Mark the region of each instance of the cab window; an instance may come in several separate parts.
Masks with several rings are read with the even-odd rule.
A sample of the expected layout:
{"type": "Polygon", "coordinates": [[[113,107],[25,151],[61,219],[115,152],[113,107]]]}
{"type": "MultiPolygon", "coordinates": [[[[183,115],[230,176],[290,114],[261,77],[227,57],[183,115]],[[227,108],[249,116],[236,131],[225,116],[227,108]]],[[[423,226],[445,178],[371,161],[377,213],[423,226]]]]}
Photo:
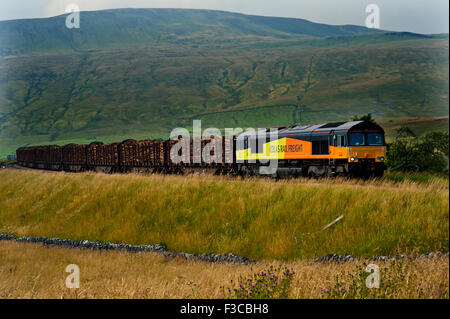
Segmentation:
{"type": "Polygon", "coordinates": [[[337,136],[336,145],[336,146],[341,147],[345,146],[345,136],[343,135],[339,135],[341,136],[337,136]]]}
{"type": "Polygon", "coordinates": [[[378,145],[382,145],[384,144],[383,139],[383,135],[380,133],[369,133],[368,136],[368,145],[374,146],[378,145]]]}
{"type": "Polygon", "coordinates": [[[361,133],[353,133],[349,135],[349,144],[353,146],[358,146],[365,145],[365,135],[361,133]]]}

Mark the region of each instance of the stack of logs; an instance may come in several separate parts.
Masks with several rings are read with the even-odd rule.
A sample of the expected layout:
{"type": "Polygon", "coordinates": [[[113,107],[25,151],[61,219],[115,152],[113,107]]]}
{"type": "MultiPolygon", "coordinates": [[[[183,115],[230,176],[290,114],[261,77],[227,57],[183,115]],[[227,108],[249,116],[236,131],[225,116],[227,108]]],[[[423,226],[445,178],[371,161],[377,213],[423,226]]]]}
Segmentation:
{"type": "Polygon", "coordinates": [[[89,145],[86,152],[87,156],[87,166],[116,166],[118,162],[119,153],[118,151],[118,147],[120,143],[114,143],[106,144],[95,142],[89,145]]]}
{"type": "Polygon", "coordinates": [[[164,166],[164,150],[162,141],[154,140],[140,140],[142,141],[127,140],[120,144],[120,155],[121,153],[120,162],[121,166],[126,167],[149,167],[164,166]]]}
{"type": "Polygon", "coordinates": [[[35,162],[35,157],[36,147],[21,147],[23,148],[19,148],[16,153],[18,163],[27,164],[28,167],[30,164],[35,162]]]}
{"type": "MultiPolygon", "coordinates": [[[[178,148],[178,156],[181,156],[181,163],[173,163],[170,154],[171,148],[178,142],[183,143],[183,140],[170,140],[165,142],[166,156],[169,166],[200,166],[205,167],[232,164],[235,157],[234,152],[234,146],[236,143],[236,136],[224,136],[220,138],[216,138],[212,137],[208,139],[192,138],[189,141],[189,154],[186,152],[181,153],[181,148],[178,148]],[[218,147],[221,147],[222,151],[220,158],[215,158],[218,147]],[[208,146],[208,149],[204,148],[208,146]]],[[[175,148],[172,152],[176,153],[175,148]]]]}
{"type": "Polygon", "coordinates": [[[86,162],[86,151],[88,146],[86,145],[82,145],[70,144],[63,147],[63,161],[65,164],[76,165],[84,165],[86,162]]]}
{"type": "Polygon", "coordinates": [[[36,155],[35,162],[39,164],[57,164],[61,163],[62,157],[62,147],[55,145],[51,145],[49,146],[45,146],[37,147],[35,153],[36,155]]]}
{"type": "MultiPolygon", "coordinates": [[[[224,136],[220,138],[212,136],[208,139],[192,138],[185,140],[168,140],[164,141],[154,140],[127,140],[121,143],[104,144],[100,142],[94,142],[88,145],[69,144],[63,147],[53,145],[21,148],[17,149],[17,160],[21,165],[40,168],[53,166],[57,163],[61,167],[65,165],[79,166],[85,169],[108,166],[119,169],[122,167],[126,169],[148,167],[156,168],[161,167],[207,167],[228,166],[235,162],[236,136],[224,136]],[[220,158],[214,157],[220,146],[222,150],[220,158]],[[172,148],[178,143],[186,143],[183,147],[179,146],[172,148]],[[178,157],[179,162],[175,163],[172,155],[178,157]]],[[[58,167],[49,167],[54,170],[58,167]]]]}

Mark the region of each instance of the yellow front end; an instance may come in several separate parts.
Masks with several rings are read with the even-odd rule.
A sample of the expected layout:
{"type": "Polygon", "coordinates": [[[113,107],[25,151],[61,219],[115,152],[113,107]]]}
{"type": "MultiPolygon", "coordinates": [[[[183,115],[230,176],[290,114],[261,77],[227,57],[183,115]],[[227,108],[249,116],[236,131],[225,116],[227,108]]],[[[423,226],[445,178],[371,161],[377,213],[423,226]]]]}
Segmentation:
{"type": "Polygon", "coordinates": [[[371,160],[382,163],[386,160],[386,146],[350,146],[348,152],[348,162],[358,162],[364,160],[371,160]]]}

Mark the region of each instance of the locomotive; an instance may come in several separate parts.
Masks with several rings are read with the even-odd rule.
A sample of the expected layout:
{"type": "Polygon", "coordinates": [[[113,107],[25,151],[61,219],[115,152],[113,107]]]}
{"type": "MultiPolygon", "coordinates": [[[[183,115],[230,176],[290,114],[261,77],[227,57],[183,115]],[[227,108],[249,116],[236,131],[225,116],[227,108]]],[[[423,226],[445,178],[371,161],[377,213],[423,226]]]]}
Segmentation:
{"type": "Polygon", "coordinates": [[[385,163],[386,153],[385,136],[384,131],[379,125],[368,121],[354,121],[350,122],[341,122],[280,128],[275,132],[275,138],[272,139],[269,132],[263,140],[256,134],[241,134],[237,138],[241,147],[236,150],[236,161],[244,161],[244,169],[255,174],[258,168],[259,164],[245,164],[253,160],[263,159],[267,160],[274,159],[278,161],[277,175],[297,175],[315,177],[326,176],[351,175],[349,176],[382,177],[386,168],[385,163]]]}
{"type": "Polygon", "coordinates": [[[16,151],[18,164],[25,167],[73,172],[90,171],[88,170],[110,173],[118,172],[167,173],[184,174],[198,172],[208,172],[216,174],[244,175],[259,175],[261,169],[269,161],[277,163],[276,168],[270,173],[273,177],[286,176],[330,177],[343,176],[382,177],[385,169],[386,148],[384,130],[377,124],[367,121],[352,121],[299,126],[292,126],[258,130],[248,130],[236,135],[214,137],[198,140],[194,138],[185,139],[187,148],[181,155],[182,161],[173,161],[172,148],[181,140],[144,140],[140,141],[128,140],[118,143],[104,144],[97,141],[88,145],[44,146],[22,147],[16,151]],[[215,161],[206,161],[203,157],[205,150],[215,161]],[[208,144],[216,145],[207,149],[208,144]]]}

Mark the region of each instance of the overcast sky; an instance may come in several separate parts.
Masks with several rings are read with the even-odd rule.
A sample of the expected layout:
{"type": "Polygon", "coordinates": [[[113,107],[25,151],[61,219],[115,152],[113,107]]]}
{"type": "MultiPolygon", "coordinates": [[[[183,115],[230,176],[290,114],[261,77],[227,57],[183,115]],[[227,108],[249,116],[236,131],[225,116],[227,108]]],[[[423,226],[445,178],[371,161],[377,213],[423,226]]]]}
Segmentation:
{"type": "Polygon", "coordinates": [[[287,17],[301,18],[316,22],[338,25],[343,24],[365,25],[366,14],[365,9],[368,4],[377,4],[380,9],[380,28],[387,30],[400,31],[407,31],[427,34],[432,33],[449,33],[449,0],[0,0],[0,20],[47,17],[63,14],[66,6],[71,3],[77,4],[81,11],[97,10],[115,8],[192,8],[221,10],[259,15],[287,17]]]}

